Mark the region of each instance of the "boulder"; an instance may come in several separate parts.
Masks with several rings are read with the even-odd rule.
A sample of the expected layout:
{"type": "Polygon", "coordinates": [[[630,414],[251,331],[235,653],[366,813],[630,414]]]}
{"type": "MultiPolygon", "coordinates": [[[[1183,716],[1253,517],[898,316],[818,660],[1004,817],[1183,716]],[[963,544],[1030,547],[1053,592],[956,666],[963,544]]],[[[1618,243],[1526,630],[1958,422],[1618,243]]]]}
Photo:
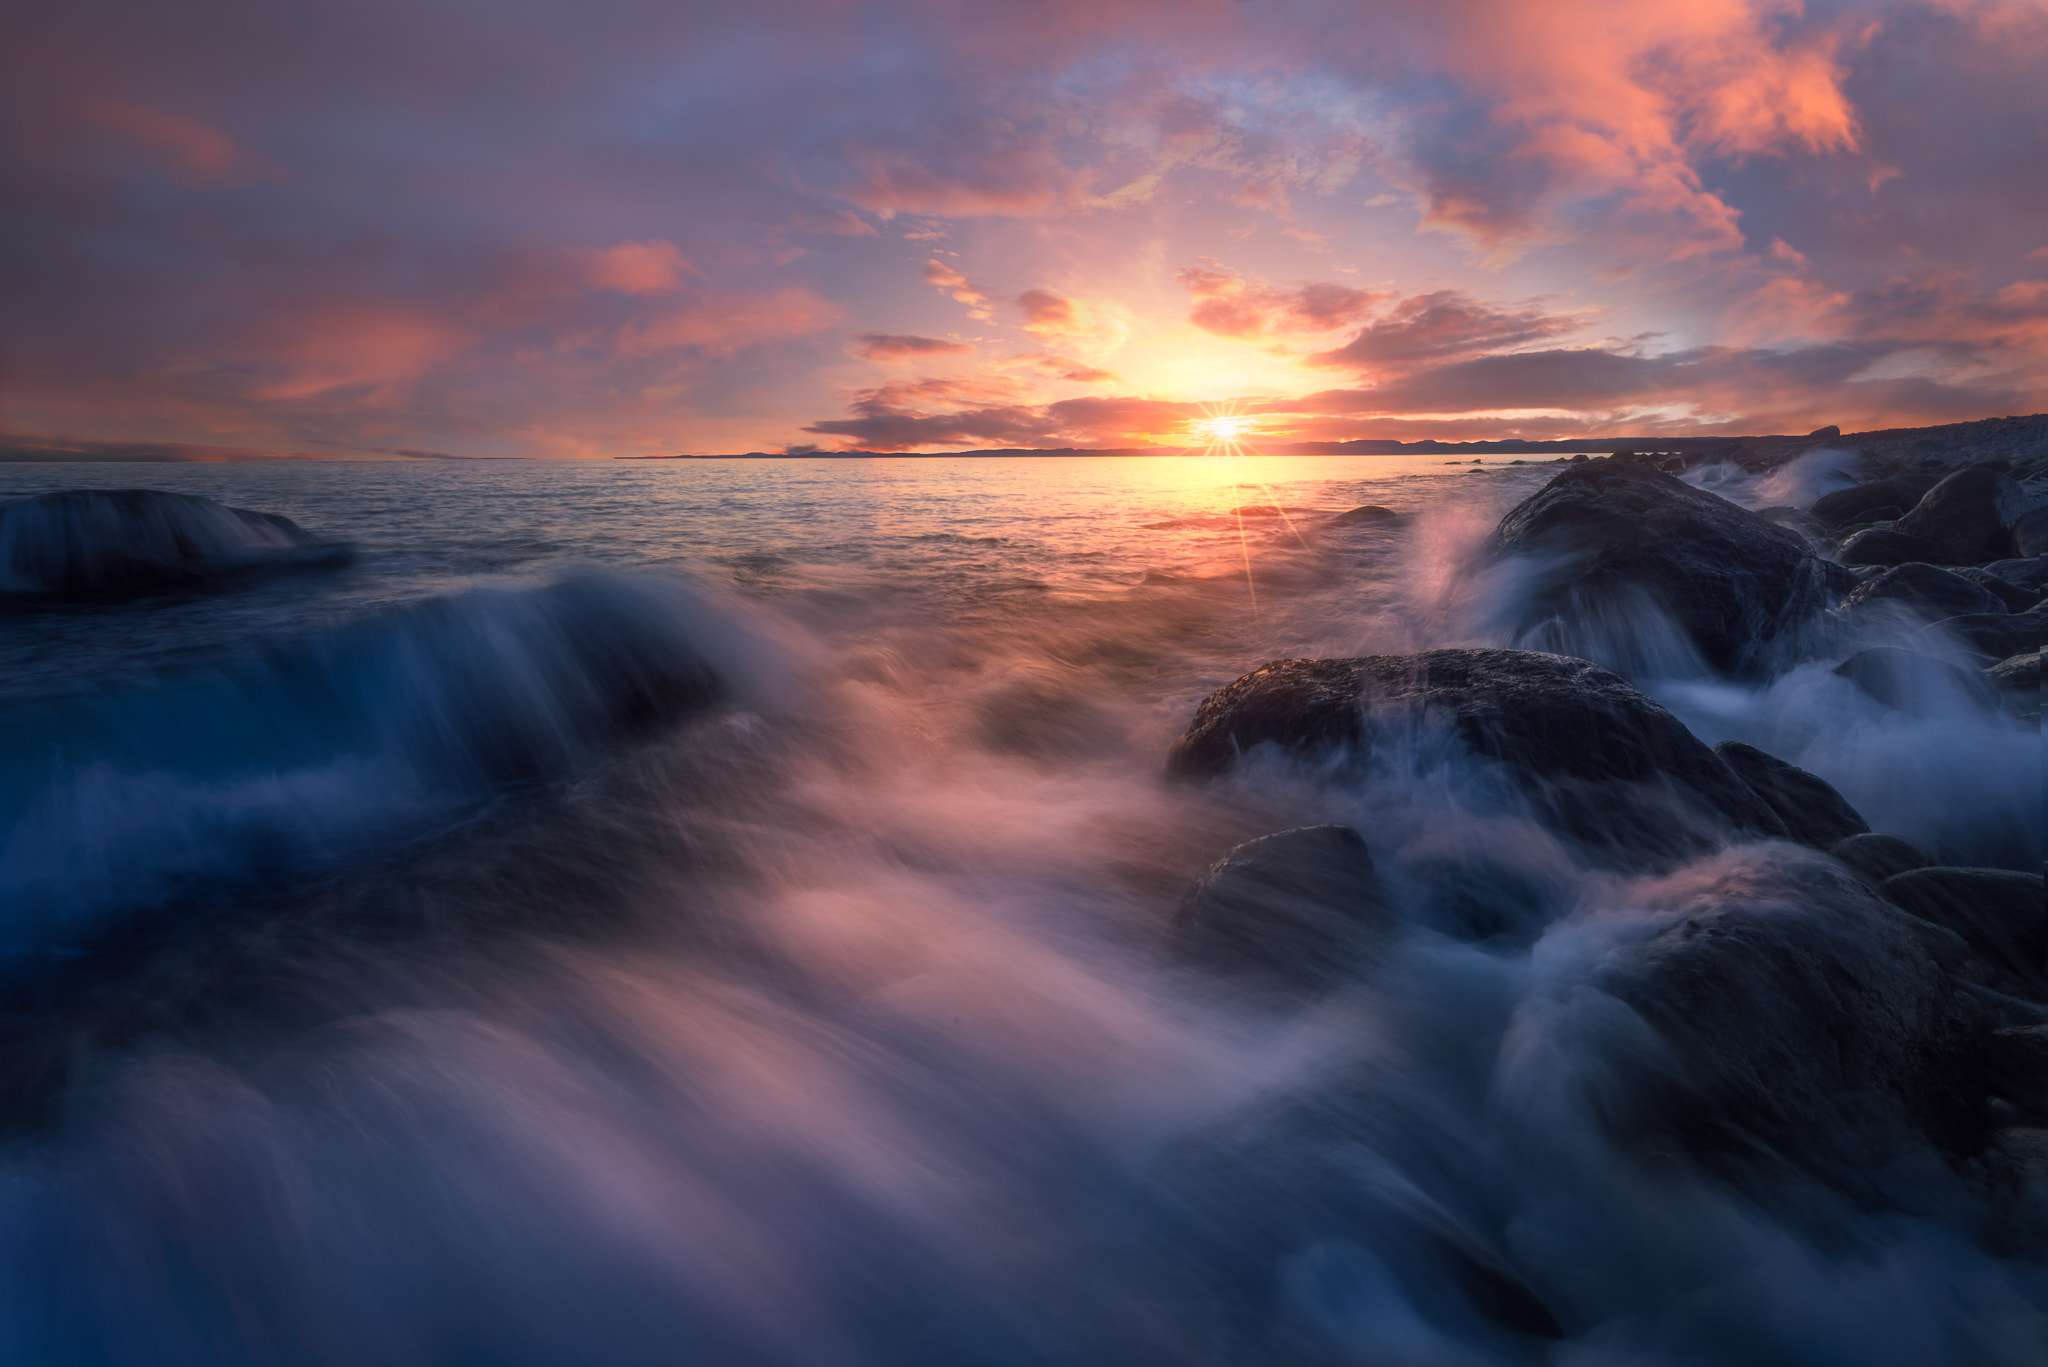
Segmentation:
{"type": "Polygon", "coordinates": [[[2012,550],[2018,556],[2024,558],[2048,557],[2048,505],[2025,510],[2014,519],[2011,532],[2012,550]]]}
{"type": "Polygon", "coordinates": [[[1829,852],[1836,859],[1848,866],[1867,882],[1875,885],[1896,874],[1933,865],[1935,860],[1929,853],[1912,842],[1893,834],[1867,832],[1849,836],[1832,847],[1829,852]]]}
{"type": "Polygon", "coordinates": [[[1330,516],[1326,525],[1390,524],[1402,520],[1402,515],[1390,509],[1375,505],[1364,505],[1330,516]]]}
{"type": "Polygon", "coordinates": [[[1977,464],[1954,472],[1930,489],[1894,529],[1901,533],[1921,537],[1944,547],[1943,563],[1974,565],[2011,555],[2015,524],[2028,507],[2028,499],[2021,487],[2005,473],[1977,464]]]}
{"type": "Polygon", "coordinates": [[[2048,988],[2048,889],[2041,874],[1998,869],[1935,866],[1907,871],[1888,878],[1879,886],[1883,897],[1907,912],[1958,933],[1978,957],[1998,971],[2019,994],[2039,1000],[2048,988]]]}
{"type": "Polygon", "coordinates": [[[1238,845],[1209,868],[1185,898],[1172,926],[1175,947],[1193,962],[1299,996],[1313,995],[1363,973],[1391,935],[1392,922],[1382,900],[1372,859],[1363,838],[1346,825],[1323,825],[1285,831],[1238,845]]]}
{"type": "Polygon", "coordinates": [[[1869,831],[1869,825],[1833,787],[1813,774],[1743,742],[1726,741],[1712,748],[1782,820],[1792,840],[1823,849],[1830,848],[1845,838],[1869,831]]]}
{"type": "Polygon", "coordinates": [[[1904,509],[1913,507],[1937,482],[1933,477],[1908,475],[1880,479],[1822,496],[1812,506],[1811,513],[1818,521],[1831,526],[1842,526],[1861,521],[1875,520],[1870,511],[1890,506],[1904,509]]]}
{"type": "Polygon", "coordinates": [[[1985,674],[1992,685],[2001,691],[2019,693],[2039,690],[2042,686],[2043,650],[2037,649],[2031,652],[2010,657],[1991,667],[1985,674]]]}
{"type": "Polygon", "coordinates": [[[1641,595],[1670,615],[1711,667],[1734,674],[1756,671],[1773,642],[1806,626],[1826,604],[1825,574],[1798,534],[1657,470],[1617,458],[1571,466],[1507,514],[1488,543],[1491,556],[1530,555],[1552,559],[1553,573],[1528,603],[1517,634],[1524,636],[1555,619],[1569,630],[1598,629],[1602,623],[1635,612],[1641,595]]]}
{"type": "Polygon", "coordinates": [[[1845,540],[1836,553],[1842,564],[1859,566],[1864,565],[1894,566],[1915,562],[1930,562],[1944,558],[1941,547],[1932,542],[1884,528],[1868,528],[1857,532],[1845,540]]]}
{"type": "Polygon", "coordinates": [[[1886,612],[1904,612],[1932,621],[1963,615],[2005,612],[2005,604],[1987,589],[1953,573],[1928,564],[1914,562],[1893,567],[1863,583],[1846,595],[1836,610],[1843,614],[1873,616],[1886,612]]]}
{"type": "Polygon", "coordinates": [[[2032,558],[2019,558],[1995,561],[1980,567],[2005,581],[2037,593],[2048,592],[2048,555],[2037,555],[2032,558]]]}
{"type": "Polygon", "coordinates": [[[1475,755],[1500,762],[1513,788],[1555,829],[1620,864],[1687,855],[1713,847],[1716,834],[1785,837],[1780,818],[1672,714],[1620,677],[1588,661],[1526,651],[1454,648],[1409,656],[1279,661],[1264,666],[1207,697],[1168,758],[1168,773],[1192,781],[1227,774],[1248,751],[1268,743],[1288,755],[1327,762],[1349,756],[1356,769],[1392,727],[1446,725],[1475,755]]]}
{"type": "Polygon", "coordinates": [[[1976,654],[1992,661],[1999,661],[2040,647],[2043,619],[2040,613],[2000,613],[1996,614],[1973,614],[1944,619],[1922,629],[1922,636],[1959,642],[1976,654]]]}
{"type": "Polygon", "coordinates": [[[1897,647],[1881,646],[1858,651],[1832,672],[1848,679],[1885,706],[1913,715],[1931,715],[1952,710],[1961,704],[1990,708],[1997,704],[1997,689],[1985,676],[1927,655],[1897,647]]]}
{"type": "Polygon", "coordinates": [[[1950,571],[1984,588],[1998,598],[2010,612],[2021,612],[2027,610],[2042,596],[2040,591],[2009,582],[1981,567],[1969,566],[1957,566],[1950,571]]]}
{"type": "Polygon", "coordinates": [[[1985,1039],[1985,1053],[1991,1091],[2030,1115],[2048,1119],[2048,1025],[2009,1027],[1993,1031],[1985,1039]]]}
{"type": "Polygon", "coordinates": [[[1979,1021],[1908,923],[1839,866],[1791,855],[1745,862],[1710,879],[1679,877],[1647,895],[1649,907],[1678,913],[1658,934],[1611,957],[1597,985],[1628,1005],[1661,1036],[1666,1048],[1654,1056],[1622,1060],[1602,1092],[1603,1107],[1636,1146],[1664,1142],[1710,1160],[1721,1156],[1776,1169],[1785,1162],[1850,1181],[1869,1170],[1871,1148],[1887,1139],[1908,1143],[1916,1133],[1946,1147],[1961,1146],[1975,1127],[1982,1068],[1972,1043],[1979,1021]]]}
{"type": "Polygon", "coordinates": [[[229,507],[203,497],[153,490],[64,490],[0,504],[0,592],[33,593],[119,592],[199,586],[236,573],[274,567],[338,562],[349,558],[349,547],[322,541],[281,515],[229,507]]]}

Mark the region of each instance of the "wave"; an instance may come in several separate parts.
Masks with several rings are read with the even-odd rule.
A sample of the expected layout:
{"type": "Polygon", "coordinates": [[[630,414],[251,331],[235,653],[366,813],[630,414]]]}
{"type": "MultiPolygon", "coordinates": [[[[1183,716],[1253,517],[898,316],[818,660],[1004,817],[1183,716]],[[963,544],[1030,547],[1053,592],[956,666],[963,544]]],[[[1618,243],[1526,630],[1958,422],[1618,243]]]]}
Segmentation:
{"type": "Polygon", "coordinates": [[[153,906],[202,889],[334,861],[373,843],[436,828],[506,786],[558,776],[595,751],[759,688],[762,642],[677,580],[589,575],[529,591],[481,590],[403,608],[136,691],[42,707],[16,719],[0,749],[0,808],[12,829],[0,854],[0,893],[10,910],[0,940],[21,952],[75,940],[113,911],[153,906]]]}
{"type": "Polygon", "coordinates": [[[231,507],[203,497],[155,490],[66,490],[0,504],[0,593],[77,593],[189,586],[256,569],[336,563],[350,558],[350,548],[319,539],[282,515],[231,507]]]}

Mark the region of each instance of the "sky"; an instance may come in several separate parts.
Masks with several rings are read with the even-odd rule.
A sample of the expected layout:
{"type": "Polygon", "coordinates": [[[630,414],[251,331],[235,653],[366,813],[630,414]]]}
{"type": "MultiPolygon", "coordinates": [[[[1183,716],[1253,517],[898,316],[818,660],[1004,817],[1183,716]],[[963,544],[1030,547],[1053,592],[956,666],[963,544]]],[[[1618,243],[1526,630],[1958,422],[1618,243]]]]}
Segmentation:
{"type": "Polygon", "coordinates": [[[982,0],[978,3],[637,0],[67,0],[14,7],[0,52],[0,443],[110,456],[589,457],[667,453],[1197,445],[1235,426],[1252,442],[1791,432],[1929,424],[2048,409],[2048,0],[1319,0],[982,0]]]}

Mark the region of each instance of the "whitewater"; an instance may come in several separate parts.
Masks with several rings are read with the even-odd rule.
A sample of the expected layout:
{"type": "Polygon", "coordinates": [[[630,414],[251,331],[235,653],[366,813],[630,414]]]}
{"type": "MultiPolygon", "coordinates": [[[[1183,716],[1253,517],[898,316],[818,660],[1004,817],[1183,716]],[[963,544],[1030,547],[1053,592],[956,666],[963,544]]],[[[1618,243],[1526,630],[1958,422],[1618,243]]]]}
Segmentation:
{"type": "MultiPolygon", "coordinates": [[[[1541,459],[1187,457],[19,466],[0,469],[0,499],[142,486],[287,518],[310,537],[206,511],[226,551],[177,584],[49,587],[1,531],[0,776],[0,1360],[26,1364],[944,1364],[1442,1364],[2037,1364],[2048,1357],[2048,1204],[1928,1150],[1858,1148],[1760,1183],[1617,1128],[1639,1095],[1699,1066],[1612,982],[1620,958],[1728,889],[1839,876],[1826,856],[1781,839],[1716,837],[1653,870],[1618,866],[1557,835],[1449,738],[1426,728],[1385,738],[1368,768],[1255,755],[1213,783],[1171,778],[1167,758],[1206,696],[1266,662],[1515,645],[1609,664],[1710,744],[1740,740],[1819,775],[1870,822],[1950,864],[2039,871],[2043,821],[2039,721],[1951,698],[1891,708],[1833,670],[1848,648],[1788,644],[1768,671],[1716,673],[1647,605],[1532,635],[1514,626],[1547,567],[1482,555],[1501,517],[1566,467],[1541,459]],[[1177,952],[1173,926],[1203,872],[1244,841],[1320,824],[1356,831],[1386,889],[1394,927],[1370,974],[1287,999],[1177,952]]],[[[1761,478],[1728,469],[1687,476],[1746,507],[1810,502],[1855,473],[1844,454],[1761,478]]]]}

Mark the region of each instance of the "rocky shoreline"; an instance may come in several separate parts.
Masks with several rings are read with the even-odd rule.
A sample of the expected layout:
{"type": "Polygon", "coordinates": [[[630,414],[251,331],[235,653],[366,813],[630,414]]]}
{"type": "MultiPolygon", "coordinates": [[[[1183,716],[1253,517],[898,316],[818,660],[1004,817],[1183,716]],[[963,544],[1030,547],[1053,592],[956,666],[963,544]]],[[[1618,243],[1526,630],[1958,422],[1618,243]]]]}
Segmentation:
{"type": "MultiPolygon", "coordinates": [[[[1482,552],[1488,567],[1516,566],[1526,585],[1507,647],[1266,663],[1208,696],[1166,760],[1173,780],[1204,785],[1280,770],[1341,787],[1375,783],[1376,755],[1434,732],[1487,774],[1499,801],[1543,825],[1587,867],[1644,880],[1642,897],[1671,913],[1662,930],[1609,956],[1599,982],[1655,1035],[1650,1053],[1612,1060],[1601,1121],[1623,1152],[1663,1152],[1755,1191],[1818,1186],[1875,1209],[1899,1208],[1898,1171],[1921,1168],[1974,1195],[1973,1237],[2006,1255],[2048,1261],[2048,905],[2036,845],[2027,867],[1959,867],[1870,823],[1824,778],[1740,742],[1708,747],[1636,683],[1674,669],[1708,679],[1766,681],[1794,668],[1829,664],[1887,709],[2000,713],[2038,745],[2041,614],[2048,605],[2048,418],[1984,425],[1979,451],[2041,437],[2024,461],[1982,457],[1949,469],[1908,432],[1863,443],[1872,478],[1801,507],[1753,512],[1680,480],[1686,458],[1630,455],[1573,463],[1505,516],[1482,552]]],[[[1203,971],[1295,1008],[1380,972],[1404,927],[1375,867],[1375,831],[1336,824],[1279,831],[1230,850],[1187,891],[1172,940],[1203,971]]],[[[1429,927],[1456,940],[1533,939],[1532,910],[1497,902],[1429,927]]]]}

